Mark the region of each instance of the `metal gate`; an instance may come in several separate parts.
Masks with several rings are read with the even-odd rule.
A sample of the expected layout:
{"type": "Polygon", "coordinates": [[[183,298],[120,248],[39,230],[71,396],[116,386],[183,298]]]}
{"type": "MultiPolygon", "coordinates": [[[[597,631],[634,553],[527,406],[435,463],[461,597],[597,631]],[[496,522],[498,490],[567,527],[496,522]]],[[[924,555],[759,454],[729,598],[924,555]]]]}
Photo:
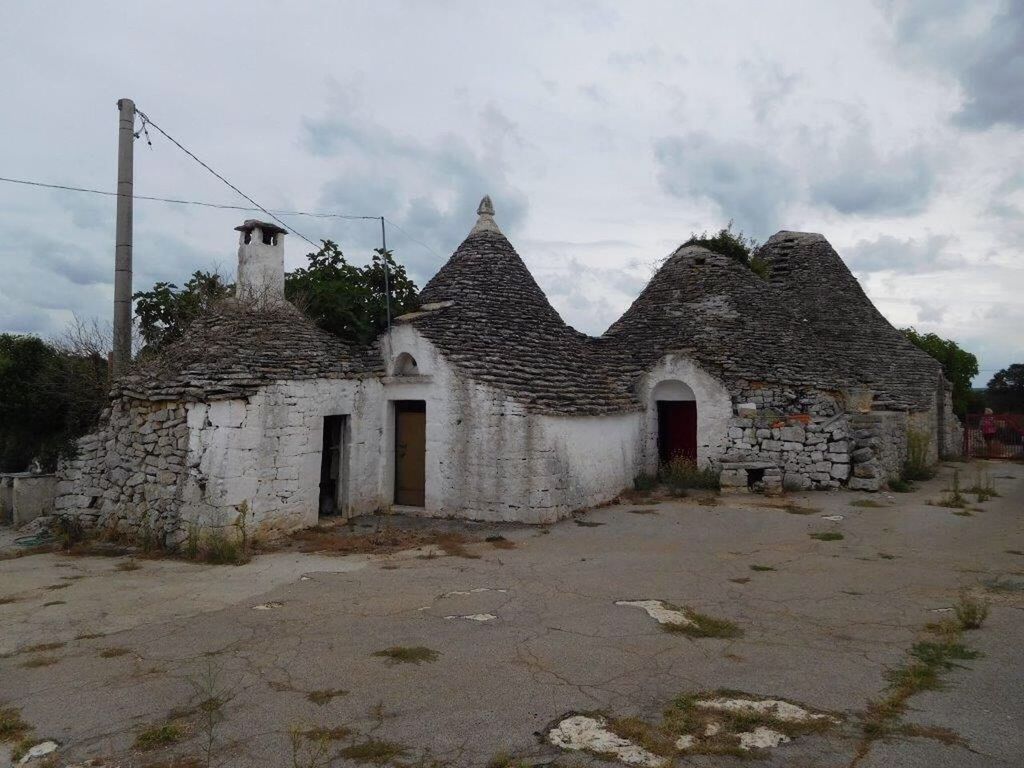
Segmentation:
{"type": "Polygon", "coordinates": [[[964,426],[964,452],[966,456],[985,458],[1024,459],[1024,414],[968,414],[964,426]]]}

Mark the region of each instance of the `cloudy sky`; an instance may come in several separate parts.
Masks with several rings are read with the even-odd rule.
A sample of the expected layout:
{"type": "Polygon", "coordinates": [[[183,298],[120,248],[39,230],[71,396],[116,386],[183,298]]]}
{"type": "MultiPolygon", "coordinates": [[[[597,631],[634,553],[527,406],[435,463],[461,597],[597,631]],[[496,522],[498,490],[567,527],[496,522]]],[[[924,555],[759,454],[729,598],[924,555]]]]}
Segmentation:
{"type": "MultiPolygon", "coordinates": [[[[691,234],[728,223],[761,240],[782,228],[825,233],[890,321],[953,338],[979,356],[982,385],[996,369],[1024,358],[1024,4],[1010,0],[915,0],[884,2],[453,2],[65,2],[1,0],[0,69],[4,76],[0,145],[0,176],[114,190],[118,97],[131,97],[151,118],[264,206],[279,209],[386,216],[400,226],[388,241],[422,286],[465,235],[483,193],[492,194],[499,222],[568,323],[599,334],[630,304],[659,260],[691,234]]],[[[109,318],[112,293],[114,199],[0,183],[0,331],[58,334],[72,316],[109,318]]],[[[181,282],[196,268],[233,273],[240,212],[139,201],[135,216],[136,290],[160,280],[181,282]]],[[[136,142],[136,194],[236,204],[244,201],[153,131],[152,147],[136,142]]],[[[353,261],[364,261],[380,234],[371,222],[284,216],[300,234],[337,240],[353,261]]],[[[299,266],[309,247],[291,235],[286,266],[299,266]]]]}

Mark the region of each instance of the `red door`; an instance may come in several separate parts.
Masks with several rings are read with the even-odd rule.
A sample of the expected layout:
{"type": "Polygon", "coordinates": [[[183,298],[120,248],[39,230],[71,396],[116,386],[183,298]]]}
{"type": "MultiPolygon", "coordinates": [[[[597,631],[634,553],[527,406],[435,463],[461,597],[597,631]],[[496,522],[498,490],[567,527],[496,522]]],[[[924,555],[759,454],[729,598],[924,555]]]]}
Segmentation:
{"type": "Polygon", "coordinates": [[[692,401],[658,401],[658,442],[660,463],[664,463],[681,456],[695,462],[697,458],[697,418],[696,403],[692,401]]]}

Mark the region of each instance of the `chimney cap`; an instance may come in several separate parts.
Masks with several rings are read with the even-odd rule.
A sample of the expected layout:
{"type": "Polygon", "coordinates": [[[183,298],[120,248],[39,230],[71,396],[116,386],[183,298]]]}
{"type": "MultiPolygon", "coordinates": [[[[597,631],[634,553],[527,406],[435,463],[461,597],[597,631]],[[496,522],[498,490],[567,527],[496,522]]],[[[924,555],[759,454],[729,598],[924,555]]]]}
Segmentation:
{"type": "Polygon", "coordinates": [[[234,228],[236,231],[245,232],[250,232],[254,229],[258,228],[263,232],[267,234],[275,234],[273,233],[287,234],[289,231],[276,224],[261,221],[253,219],[248,219],[241,225],[234,228]]]}

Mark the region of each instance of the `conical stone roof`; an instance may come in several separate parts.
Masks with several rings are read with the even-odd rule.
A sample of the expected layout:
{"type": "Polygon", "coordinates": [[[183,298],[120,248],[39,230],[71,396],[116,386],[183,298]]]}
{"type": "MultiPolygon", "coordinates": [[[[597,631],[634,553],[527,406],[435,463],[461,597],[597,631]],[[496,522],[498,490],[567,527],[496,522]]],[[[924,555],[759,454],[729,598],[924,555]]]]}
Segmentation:
{"type": "Polygon", "coordinates": [[[772,287],[822,342],[839,375],[875,390],[875,406],[923,409],[934,405],[937,388],[942,377],[941,366],[936,360],[915,346],[880,313],[837,253],[821,234],[781,231],[768,240],[758,253],[770,266],[769,282],[772,287]]]}
{"type": "Polygon", "coordinates": [[[478,211],[479,218],[472,231],[420,294],[422,306],[444,304],[442,308],[412,315],[409,322],[442,351],[450,362],[476,379],[524,401],[532,410],[551,413],[588,414],[638,409],[639,405],[604,357],[604,345],[566,325],[495,222],[490,198],[484,198],[478,211]]]}
{"type": "Polygon", "coordinates": [[[181,338],[163,348],[153,356],[140,361],[116,383],[114,393],[138,399],[202,401],[246,397],[262,386],[278,381],[323,378],[352,378],[383,370],[377,346],[356,347],[321,329],[288,302],[276,302],[261,304],[230,299],[213,306],[189,326],[181,338]]]}
{"type": "Polygon", "coordinates": [[[627,312],[604,333],[604,338],[631,353],[636,377],[648,370],[666,353],[686,354],[724,379],[798,386],[813,386],[830,389],[838,384],[818,342],[808,328],[764,280],[731,257],[715,253],[699,246],[680,247],[668,258],[627,312]]]}

